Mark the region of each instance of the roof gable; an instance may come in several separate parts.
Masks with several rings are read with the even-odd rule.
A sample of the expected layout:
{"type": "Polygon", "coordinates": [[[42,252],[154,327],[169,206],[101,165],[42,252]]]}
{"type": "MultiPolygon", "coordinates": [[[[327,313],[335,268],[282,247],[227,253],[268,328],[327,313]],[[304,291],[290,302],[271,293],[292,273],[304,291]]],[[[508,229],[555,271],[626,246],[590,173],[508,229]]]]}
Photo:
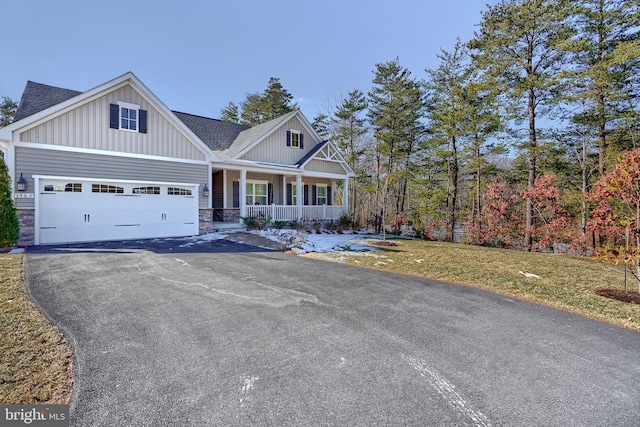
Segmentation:
{"type": "Polygon", "coordinates": [[[21,132],[35,127],[46,121],[51,120],[83,105],[87,104],[100,97],[129,85],[140,94],[145,101],[167,120],[202,153],[212,161],[220,161],[219,157],[182,121],[170,110],[130,71],[120,76],[85,92],[79,92],[36,83],[27,85],[25,102],[22,114],[31,114],[18,120],[0,130],[0,139],[11,140],[11,134],[17,130],[21,132]],[[43,100],[35,101],[36,96],[42,96],[43,100]]]}
{"type": "Polygon", "coordinates": [[[244,130],[239,134],[231,146],[227,149],[225,154],[233,158],[239,157],[268,136],[282,124],[284,123],[299,112],[299,110],[294,110],[294,111],[269,121],[244,130]]]}
{"type": "Polygon", "coordinates": [[[318,160],[328,162],[339,163],[346,172],[348,176],[355,177],[356,175],[352,168],[348,164],[339,151],[331,141],[325,141],[320,144],[318,144],[295,164],[298,168],[303,169],[313,161],[318,160]]]}
{"type": "Polygon", "coordinates": [[[83,93],[78,91],[51,86],[35,82],[28,81],[17,108],[14,118],[16,122],[67,100],[83,93]]]}

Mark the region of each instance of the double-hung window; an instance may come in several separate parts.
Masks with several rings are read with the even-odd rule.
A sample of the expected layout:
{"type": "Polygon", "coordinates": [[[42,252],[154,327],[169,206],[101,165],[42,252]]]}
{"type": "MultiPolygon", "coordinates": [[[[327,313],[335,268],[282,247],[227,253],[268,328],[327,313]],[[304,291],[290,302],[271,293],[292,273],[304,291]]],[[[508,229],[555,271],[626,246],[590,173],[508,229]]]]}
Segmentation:
{"type": "Polygon", "coordinates": [[[292,205],[297,205],[298,189],[297,185],[295,183],[291,185],[292,199],[292,205]]]}
{"type": "Polygon", "coordinates": [[[316,205],[327,205],[327,185],[317,185],[316,190],[316,205]]]}
{"type": "Polygon", "coordinates": [[[246,183],[246,201],[247,205],[268,205],[268,183],[265,181],[251,181],[246,183]]]}
{"type": "Polygon", "coordinates": [[[304,136],[300,131],[291,129],[293,130],[287,130],[287,146],[290,147],[303,149],[304,147],[304,141],[303,136],[304,136]]]}

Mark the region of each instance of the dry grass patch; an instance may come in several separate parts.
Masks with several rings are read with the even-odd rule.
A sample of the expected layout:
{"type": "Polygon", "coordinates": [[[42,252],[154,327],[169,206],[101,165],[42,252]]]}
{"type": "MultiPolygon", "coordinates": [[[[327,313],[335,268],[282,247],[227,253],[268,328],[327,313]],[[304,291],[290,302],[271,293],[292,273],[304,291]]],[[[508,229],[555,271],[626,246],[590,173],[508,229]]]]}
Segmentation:
{"type": "Polygon", "coordinates": [[[23,256],[18,254],[0,254],[0,404],[31,404],[38,403],[61,404],[68,402],[71,385],[71,355],[66,341],[56,328],[49,324],[26,297],[22,273],[23,256]]]}
{"type": "MultiPolygon", "coordinates": [[[[394,240],[396,247],[378,247],[383,251],[367,256],[350,256],[339,252],[309,256],[321,259],[331,259],[361,267],[370,268],[471,286],[572,312],[635,330],[640,332],[640,305],[620,302],[596,294],[597,289],[624,289],[624,273],[622,269],[589,259],[561,255],[524,252],[450,243],[406,240],[394,240]]],[[[376,246],[375,241],[370,241],[371,246],[376,246]]]]}

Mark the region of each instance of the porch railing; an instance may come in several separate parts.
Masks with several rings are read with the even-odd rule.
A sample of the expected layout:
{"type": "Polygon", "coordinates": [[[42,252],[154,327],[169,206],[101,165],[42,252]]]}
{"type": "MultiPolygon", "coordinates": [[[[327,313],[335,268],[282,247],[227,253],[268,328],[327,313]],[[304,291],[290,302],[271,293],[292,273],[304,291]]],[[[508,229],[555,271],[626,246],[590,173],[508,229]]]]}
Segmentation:
{"type": "MultiPolygon", "coordinates": [[[[298,207],[289,205],[247,205],[246,210],[247,216],[260,216],[271,217],[272,221],[290,221],[298,219],[298,207]]],[[[345,211],[343,206],[335,206],[322,205],[318,206],[302,206],[302,220],[333,220],[338,219],[343,215],[345,211]]]]}

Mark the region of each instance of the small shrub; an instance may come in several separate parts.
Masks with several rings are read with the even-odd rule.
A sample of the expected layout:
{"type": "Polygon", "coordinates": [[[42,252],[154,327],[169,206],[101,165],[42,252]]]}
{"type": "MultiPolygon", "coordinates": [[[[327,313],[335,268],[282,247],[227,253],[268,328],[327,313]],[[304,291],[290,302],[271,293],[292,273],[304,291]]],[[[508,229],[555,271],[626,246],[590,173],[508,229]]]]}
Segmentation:
{"type": "Polygon", "coordinates": [[[272,222],[272,226],[275,228],[280,230],[281,229],[289,225],[290,223],[287,221],[286,221],[277,220],[272,222]]]}

